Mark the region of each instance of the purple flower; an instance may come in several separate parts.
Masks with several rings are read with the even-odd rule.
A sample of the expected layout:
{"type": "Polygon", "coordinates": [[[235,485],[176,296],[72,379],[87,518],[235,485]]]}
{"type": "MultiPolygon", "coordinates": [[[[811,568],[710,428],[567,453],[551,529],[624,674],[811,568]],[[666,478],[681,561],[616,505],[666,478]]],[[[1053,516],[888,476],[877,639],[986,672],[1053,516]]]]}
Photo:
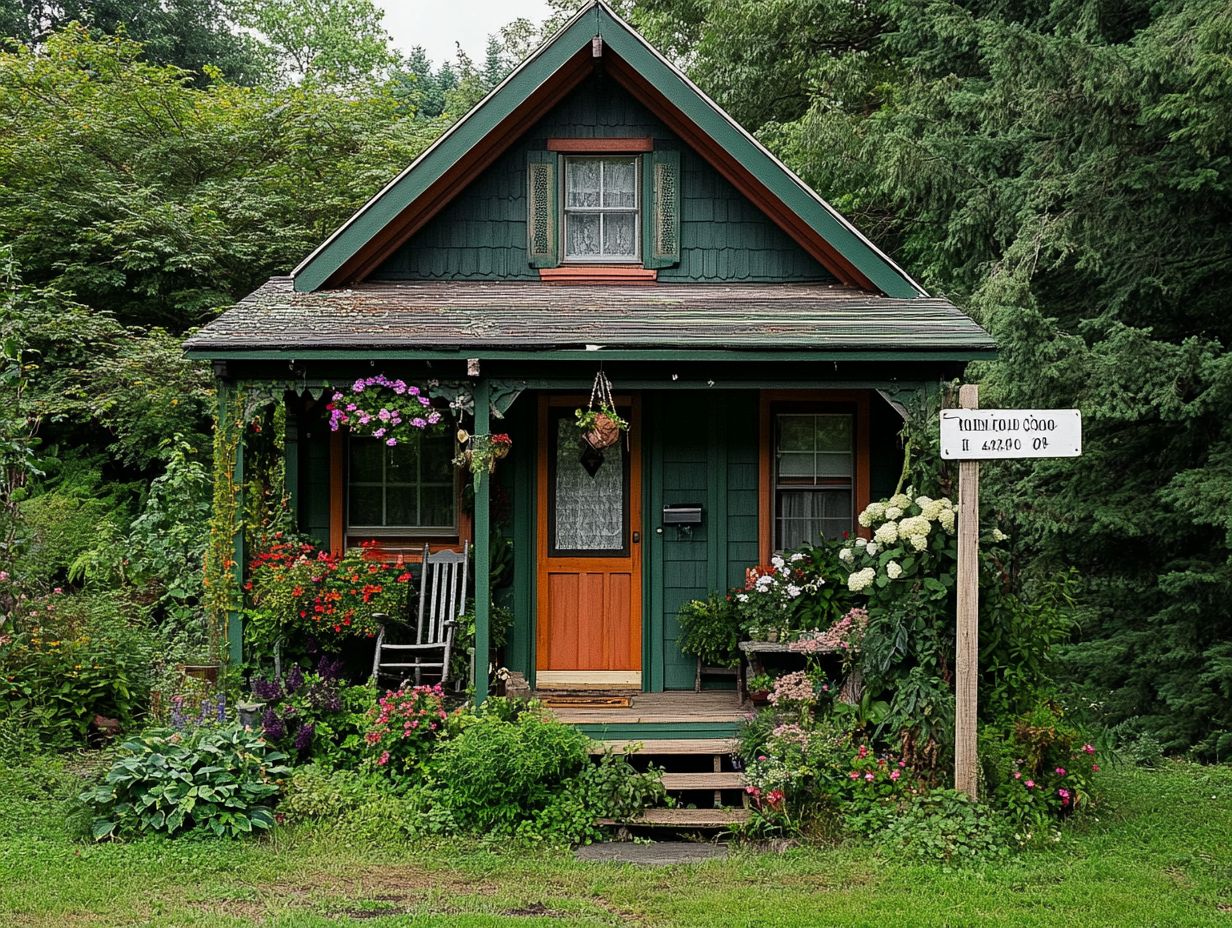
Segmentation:
{"type": "Polygon", "coordinates": [[[314,735],[315,727],[313,723],[306,723],[300,727],[295,736],[294,742],[294,746],[297,751],[303,752],[308,750],[312,743],[314,735]]]}
{"type": "Polygon", "coordinates": [[[389,437],[391,438],[386,439],[385,444],[388,446],[393,447],[397,445],[397,439],[393,437],[389,437]]]}
{"type": "Polygon", "coordinates": [[[411,420],[411,425],[417,428],[423,428],[427,425],[426,420],[420,417],[416,417],[411,420]]]}
{"type": "Polygon", "coordinates": [[[185,724],[185,717],[177,704],[173,709],[171,715],[171,724],[174,729],[182,729],[185,724]]]}
{"type": "Polygon", "coordinates": [[[263,732],[266,738],[272,741],[277,741],[285,736],[285,727],[283,722],[273,708],[267,708],[262,716],[262,726],[263,732]]]}
{"type": "Polygon", "coordinates": [[[277,681],[260,678],[254,678],[252,682],[252,692],[258,699],[267,700],[272,700],[280,698],[283,694],[281,685],[277,681]]]}
{"type": "Polygon", "coordinates": [[[297,662],[291,666],[286,676],[285,683],[286,690],[288,694],[293,693],[303,686],[304,682],[304,675],[297,662]]]}
{"type": "Polygon", "coordinates": [[[225,694],[219,694],[217,698],[216,707],[216,718],[217,722],[222,723],[226,721],[226,698],[225,694]]]}
{"type": "Polygon", "coordinates": [[[317,670],[318,675],[324,680],[329,681],[336,680],[341,674],[343,666],[343,662],[341,658],[333,657],[323,653],[318,661],[317,670]]]}

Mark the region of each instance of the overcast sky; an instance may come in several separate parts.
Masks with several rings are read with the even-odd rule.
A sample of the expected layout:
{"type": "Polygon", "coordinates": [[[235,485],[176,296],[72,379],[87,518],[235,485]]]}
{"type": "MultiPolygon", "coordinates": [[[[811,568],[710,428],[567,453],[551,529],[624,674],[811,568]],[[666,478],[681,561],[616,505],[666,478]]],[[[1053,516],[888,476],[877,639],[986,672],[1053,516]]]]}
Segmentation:
{"type": "Polygon", "coordinates": [[[487,36],[514,19],[525,17],[537,23],[548,17],[548,6],[544,0],[377,0],[377,4],[385,10],[385,24],[397,47],[404,51],[421,44],[435,64],[454,57],[455,42],[459,42],[474,59],[482,59],[487,36]]]}

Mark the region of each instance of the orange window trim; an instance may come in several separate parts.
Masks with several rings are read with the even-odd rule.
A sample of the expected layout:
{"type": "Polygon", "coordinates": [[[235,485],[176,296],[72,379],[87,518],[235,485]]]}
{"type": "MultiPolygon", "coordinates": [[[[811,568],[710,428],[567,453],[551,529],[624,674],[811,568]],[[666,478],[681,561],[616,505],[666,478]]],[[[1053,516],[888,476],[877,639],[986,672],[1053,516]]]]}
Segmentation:
{"type": "MultiPolygon", "coordinates": [[[[465,540],[473,540],[473,516],[463,508],[460,487],[457,497],[457,510],[458,523],[457,536],[433,536],[418,538],[392,536],[378,539],[377,549],[382,560],[415,563],[420,561],[424,542],[428,543],[430,552],[456,548],[465,540]]],[[[329,547],[333,554],[343,553],[349,539],[346,533],[345,436],[340,430],[330,434],[330,518],[329,547]]]]}
{"type": "MultiPolygon", "coordinates": [[[[845,405],[854,408],[855,421],[854,513],[860,513],[870,503],[871,470],[869,424],[869,391],[841,390],[768,390],[760,392],[759,409],[759,560],[762,565],[768,563],[774,551],[774,407],[784,404],[824,406],[845,405]]],[[[866,537],[870,536],[868,531],[855,525],[853,520],[853,529],[866,537]]]]}
{"type": "Polygon", "coordinates": [[[546,147],[548,151],[577,154],[633,153],[654,151],[653,139],[648,137],[631,137],[629,138],[548,138],[546,147]]]}
{"type": "Polygon", "coordinates": [[[544,268],[539,270],[540,280],[546,283],[565,284],[592,283],[621,284],[651,284],[657,281],[657,270],[631,265],[618,265],[614,266],[577,264],[567,264],[553,268],[544,268]]]}

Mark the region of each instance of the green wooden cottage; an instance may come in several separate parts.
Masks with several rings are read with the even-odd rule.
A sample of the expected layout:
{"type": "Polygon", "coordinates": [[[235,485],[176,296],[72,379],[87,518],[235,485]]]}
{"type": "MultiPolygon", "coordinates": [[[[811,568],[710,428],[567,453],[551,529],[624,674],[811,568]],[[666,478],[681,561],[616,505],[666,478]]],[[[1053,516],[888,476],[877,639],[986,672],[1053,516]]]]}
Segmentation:
{"type": "MultiPolygon", "coordinates": [[[[694,693],[696,663],[677,648],[679,605],[743,582],[745,569],[807,539],[853,531],[855,514],[871,499],[891,493],[902,463],[896,440],[903,398],[961,374],[967,362],[994,356],[991,337],[947,300],[934,298],[737,124],[602,2],[592,2],[286,277],[272,279],[187,341],[190,355],[213,361],[223,401],[245,387],[285,390],[287,483],[300,528],[336,550],[373,538],[390,556],[473,541],[478,654],[487,650],[493,532],[512,542],[512,582],[501,592],[515,618],[502,662],[538,688],[598,686],[641,693],[623,715],[575,715],[615,736],[704,737],[730,733],[741,716],[733,693],[694,693]],[[469,495],[469,475],[453,468],[453,429],[399,450],[329,429],[319,387],[380,373],[418,383],[437,381],[467,409],[466,427],[474,434],[509,433],[513,453],[469,495]],[[609,377],[630,432],[596,467],[579,454],[573,410],[586,405],[598,370],[609,377]]],[[[481,660],[475,674],[480,699],[490,689],[489,668],[481,660]]],[[[242,441],[234,450],[237,471],[245,466],[242,441]]]]}

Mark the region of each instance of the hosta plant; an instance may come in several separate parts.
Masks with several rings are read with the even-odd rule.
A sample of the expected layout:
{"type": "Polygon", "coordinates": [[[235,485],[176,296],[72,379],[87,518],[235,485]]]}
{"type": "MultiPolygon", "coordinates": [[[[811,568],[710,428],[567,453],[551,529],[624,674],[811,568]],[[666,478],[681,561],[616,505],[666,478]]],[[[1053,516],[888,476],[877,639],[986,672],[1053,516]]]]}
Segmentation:
{"type": "Polygon", "coordinates": [[[270,748],[260,735],[235,724],[184,731],[154,728],[121,744],[115,760],[99,784],[81,794],[81,799],[93,813],[92,833],[96,840],[126,835],[156,832],[173,835],[196,830],[233,838],[272,827],[274,819],[272,804],[291,768],[284,765],[285,755],[270,748]]]}

